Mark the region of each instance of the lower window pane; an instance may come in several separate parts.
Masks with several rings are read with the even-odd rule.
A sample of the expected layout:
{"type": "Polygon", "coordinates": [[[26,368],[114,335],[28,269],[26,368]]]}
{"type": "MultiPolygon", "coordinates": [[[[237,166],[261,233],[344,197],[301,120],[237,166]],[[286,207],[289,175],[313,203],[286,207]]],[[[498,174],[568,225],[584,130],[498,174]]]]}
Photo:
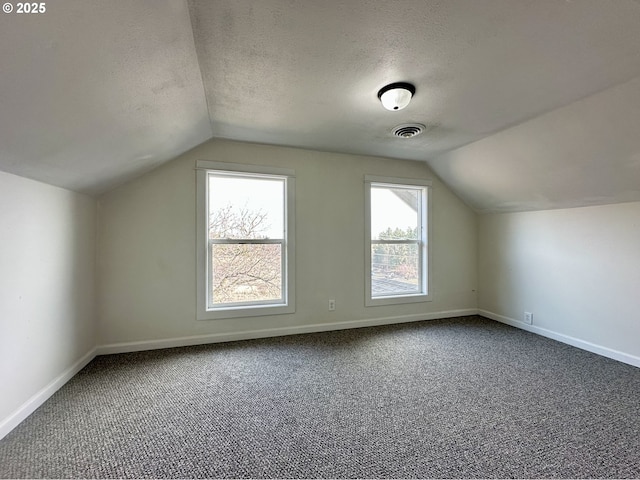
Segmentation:
{"type": "Polygon", "coordinates": [[[420,274],[418,244],[373,244],[371,255],[371,281],[372,297],[420,293],[420,274]]]}
{"type": "Polygon", "coordinates": [[[278,244],[213,244],[211,253],[212,265],[211,302],[212,306],[223,304],[279,300],[283,298],[282,285],[282,245],[278,244]]]}

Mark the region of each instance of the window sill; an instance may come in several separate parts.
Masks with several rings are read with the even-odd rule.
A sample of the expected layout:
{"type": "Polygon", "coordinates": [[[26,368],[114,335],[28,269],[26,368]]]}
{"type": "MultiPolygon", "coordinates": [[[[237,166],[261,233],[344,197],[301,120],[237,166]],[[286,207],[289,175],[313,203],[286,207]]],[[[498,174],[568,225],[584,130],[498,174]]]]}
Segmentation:
{"type": "Polygon", "coordinates": [[[237,318],[258,317],[272,315],[291,314],[295,313],[295,305],[280,305],[276,304],[271,306],[265,305],[250,307],[245,306],[239,307],[228,307],[217,309],[199,311],[198,313],[197,320],[213,320],[237,318]]]}
{"type": "Polygon", "coordinates": [[[365,306],[368,307],[403,304],[416,303],[428,302],[432,301],[431,296],[427,294],[413,294],[411,295],[406,295],[382,297],[368,298],[365,299],[365,306]]]}

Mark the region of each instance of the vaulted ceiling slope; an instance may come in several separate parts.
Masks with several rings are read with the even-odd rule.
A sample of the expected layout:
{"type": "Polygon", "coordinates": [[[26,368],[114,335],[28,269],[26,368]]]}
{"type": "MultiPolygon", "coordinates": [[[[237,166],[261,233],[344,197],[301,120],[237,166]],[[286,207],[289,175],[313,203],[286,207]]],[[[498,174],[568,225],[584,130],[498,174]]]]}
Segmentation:
{"type": "Polygon", "coordinates": [[[98,193],[155,166],[212,137],[426,161],[469,205],[481,212],[523,210],[640,200],[640,136],[634,130],[640,119],[640,0],[564,0],[395,0],[329,0],[304,2],[288,0],[138,0],[125,2],[55,0],[42,15],[3,14],[0,32],[0,169],[80,191],[98,193]],[[376,97],[383,85],[397,81],[413,82],[417,91],[409,107],[398,112],[384,111],[376,97]],[[427,125],[427,132],[408,140],[392,136],[392,127],[412,121],[427,125]]]}
{"type": "Polygon", "coordinates": [[[0,13],[0,169],[19,175],[82,192],[98,193],[169,160],[212,136],[187,6],[183,1],[163,0],[140,1],[54,0],[45,3],[47,12],[39,14],[0,13]]]}

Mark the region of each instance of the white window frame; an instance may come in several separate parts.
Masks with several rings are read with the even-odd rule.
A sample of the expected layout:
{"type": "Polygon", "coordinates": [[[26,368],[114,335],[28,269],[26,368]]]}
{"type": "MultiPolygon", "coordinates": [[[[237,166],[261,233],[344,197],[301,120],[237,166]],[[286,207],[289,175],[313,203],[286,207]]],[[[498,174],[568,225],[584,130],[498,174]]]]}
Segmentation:
{"type": "Polygon", "coordinates": [[[430,237],[431,231],[429,223],[431,216],[431,190],[432,182],[428,180],[380,176],[365,175],[364,181],[365,189],[365,303],[367,307],[431,301],[431,258],[430,237]],[[420,233],[418,241],[390,240],[371,240],[371,186],[378,186],[394,188],[420,188],[422,192],[419,208],[420,233]],[[417,243],[419,247],[420,289],[419,293],[403,293],[373,297],[372,292],[372,270],[371,266],[372,256],[371,251],[373,243],[392,244],[417,243]]]}
{"type": "Polygon", "coordinates": [[[196,161],[197,231],[196,253],[197,291],[196,297],[197,305],[197,320],[205,320],[262,316],[295,313],[295,171],[291,169],[209,161],[196,161]],[[271,177],[285,180],[284,224],[285,230],[283,239],[271,240],[209,240],[208,235],[209,203],[209,185],[208,178],[211,173],[215,174],[245,176],[249,178],[271,177]],[[283,299],[227,304],[210,306],[208,294],[211,276],[210,243],[228,244],[245,243],[256,243],[260,244],[273,243],[282,244],[283,299]]]}

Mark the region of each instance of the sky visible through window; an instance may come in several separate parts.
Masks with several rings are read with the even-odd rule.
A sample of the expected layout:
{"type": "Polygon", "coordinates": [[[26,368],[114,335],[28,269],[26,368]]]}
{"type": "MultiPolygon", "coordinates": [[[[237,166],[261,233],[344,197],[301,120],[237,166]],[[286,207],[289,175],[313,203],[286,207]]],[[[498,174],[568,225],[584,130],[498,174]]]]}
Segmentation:
{"type": "Polygon", "coordinates": [[[418,219],[416,210],[414,210],[388,188],[371,188],[371,238],[375,239],[379,238],[379,234],[389,228],[393,230],[397,228],[404,230],[416,228],[418,219]]]}
{"type": "MultiPolygon", "coordinates": [[[[240,176],[211,176],[209,180],[210,184],[209,211],[213,213],[231,205],[236,209],[245,209],[252,212],[263,212],[267,214],[266,230],[262,234],[267,238],[282,238],[284,226],[284,180],[264,178],[265,179],[247,178],[240,176]]],[[[371,219],[371,232],[372,238],[378,238],[379,234],[389,228],[404,230],[417,227],[417,212],[387,188],[372,188],[371,193],[372,212],[375,212],[371,219]]]]}
{"type": "Polygon", "coordinates": [[[236,210],[243,209],[253,213],[267,213],[267,218],[261,236],[272,239],[283,238],[284,226],[284,180],[269,178],[247,178],[240,176],[210,176],[209,181],[209,212],[215,213],[230,205],[236,210]]]}

